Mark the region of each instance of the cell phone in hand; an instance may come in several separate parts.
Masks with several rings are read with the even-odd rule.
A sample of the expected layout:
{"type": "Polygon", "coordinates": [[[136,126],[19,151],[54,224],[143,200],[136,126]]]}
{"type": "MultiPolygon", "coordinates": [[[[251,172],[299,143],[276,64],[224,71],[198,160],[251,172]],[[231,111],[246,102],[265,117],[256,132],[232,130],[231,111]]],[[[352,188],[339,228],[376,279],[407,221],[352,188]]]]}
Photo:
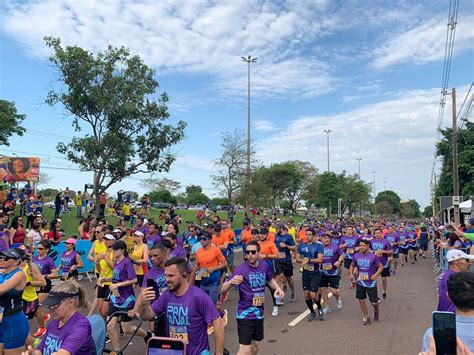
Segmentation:
{"type": "Polygon", "coordinates": [[[432,326],[433,334],[436,346],[436,355],[457,355],[456,334],[456,321],[455,314],[451,312],[433,312],[433,322],[432,326]]]}
{"type": "Polygon", "coordinates": [[[153,337],[148,340],[147,346],[147,355],[182,355],[186,354],[186,347],[184,342],[180,340],[171,338],[159,337],[153,337]]]}

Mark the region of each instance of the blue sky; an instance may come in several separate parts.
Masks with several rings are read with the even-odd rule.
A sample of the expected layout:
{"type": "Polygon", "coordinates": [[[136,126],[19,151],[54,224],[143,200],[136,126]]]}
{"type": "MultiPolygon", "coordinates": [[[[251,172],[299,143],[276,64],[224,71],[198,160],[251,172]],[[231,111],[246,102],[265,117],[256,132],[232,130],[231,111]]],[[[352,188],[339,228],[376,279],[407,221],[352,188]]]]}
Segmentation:
{"type": "MultiPolygon", "coordinates": [[[[0,98],[15,101],[19,111],[26,114],[27,135],[11,138],[11,146],[1,150],[1,154],[36,155],[42,158],[43,170],[53,177],[50,185],[78,189],[91,180],[90,174],[79,172],[54,149],[58,141],[68,141],[74,134],[70,117],[65,117],[59,107],[51,108],[43,104],[47,88],[56,77],[47,60],[48,51],[42,39],[46,35],[60,36],[64,44],[80,46],[96,52],[104,49],[109,44],[126,47],[143,57],[146,63],[156,69],[160,88],[169,94],[172,119],[188,121],[187,138],[174,149],[178,157],[169,174],[162,175],[180,181],[183,186],[193,183],[202,185],[210,196],[220,195],[209,177],[214,171],[213,162],[219,155],[220,132],[246,129],[247,121],[246,83],[247,67],[239,58],[248,54],[259,58],[252,66],[252,130],[259,159],[265,164],[296,159],[311,161],[321,171],[326,171],[326,138],[323,129],[331,129],[331,171],[357,173],[357,158],[361,158],[361,176],[371,182],[376,171],[376,191],[386,187],[397,191],[402,198],[416,198],[423,207],[429,203],[429,186],[437,121],[449,1],[332,1],[328,0],[246,1],[3,1],[0,7],[0,98]]],[[[449,87],[456,87],[462,100],[473,77],[474,19],[474,0],[466,0],[460,5],[449,87]]],[[[144,192],[138,185],[140,175],[111,187],[110,192],[125,188],[144,192]]],[[[450,123],[450,103],[443,123],[450,123]]]]}

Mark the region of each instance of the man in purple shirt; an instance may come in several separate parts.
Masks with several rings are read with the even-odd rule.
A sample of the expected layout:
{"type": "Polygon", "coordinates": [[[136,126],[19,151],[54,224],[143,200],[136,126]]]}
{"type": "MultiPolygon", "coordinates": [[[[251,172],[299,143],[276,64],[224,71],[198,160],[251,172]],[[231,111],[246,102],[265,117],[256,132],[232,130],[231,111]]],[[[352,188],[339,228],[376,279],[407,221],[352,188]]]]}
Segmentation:
{"type": "Polygon", "coordinates": [[[171,248],[169,252],[170,257],[180,257],[185,259],[186,257],[186,253],[184,249],[177,243],[177,238],[176,234],[173,233],[169,233],[163,238],[167,240],[171,243],[171,248]]]}
{"type": "Polygon", "coordinates": [[[276,281],[273,277],[270,267],[263,260],[259,261],[260,246],[256,241],[252,241],[247,246],[245,252],[247,261],[236,268],[232,276],[221,286],[221,292],[225,292],[230,290],[234,286],[238,287],[239,293],[239,299],[236,312],[237,323],[239,342],[239,354],[257,354],[259,347],[259,343],[264,339],[264,313],[265,289],[267,282],[271,288],[276,290],[275,297],[284,298],[284,293],[281,289],[276,281]]]}
{"type": "Polygon", "coordinates": [[[190,284],[188,280],[188,266],[185,259],[178,257],[173,257],[165,263],[165,272],[168,288],[156,301],[153,287],[146,288],[142,294],[142,303],[140,307],[140,315],[143,320],[150,320],[161,313],[166,315],[168,337],[179,339],[187,344],[187,354],[191,355],[210,354],[210,348],[207,331],[209,323],[214,327],[215,349],[215,354],[222,355],[224,350],[224,323],[208,295],[196,286],[190,284]],[[151,300],[155,302],[150,305],[151,300]]]}
{"type": "Polygon", "coordinates": [[[359,243],[359,252],[354,255],[349,271],[351,283],[356,280],[356,297],[359,301],[359,304],[363,314],[363,325],[370,325],[370,318],[365,300],[368,296],[371,303],[374,309],[374,321],[379,321],[379,309],[377,289],[377,279],[384,269],[379,257],[369,251],[369,241],[362,239],[359,243]]]}
{"type": "Polygon", "coordinates": [[[470,260],[474,260],[474,255],[469,255],[459,250],[455,249],[452,249],[447,252],[446,257],[448,264],[448,268],[443,274],[439,281],[439,287],[438,285],[439,295],[439,301],[437,311],[451,312],[455,312],[455,306],[448,297],[447,292],[448,292],[447,285],[450,276],[458,272],[469,271],[470,267],[470,260]]]}
{"type": "MultiPolygon", "coordinates": [[[[342,309],[342,302],[339,291],[339,284],[341,276],[339,271],[341,264],[344,259],[344,253],[337,245],[330,243],[330,234],[328,233],[322,236],[323,252],[323,260],[321,264],[322,269],[320,286],[322,289],[321,293],[326,307],[322,310],[328,312],[332,310],[329,306],[328,288],[330,287],[333,294],[336,300],[337,309],[342,309]]],[[[352,262],[352,255],[351,260],[352,262]]]]}
{"type": "Polygon", "coordinates": [[[382,237],[382,231],[379,229],[374,229],[374,238],[370,242],[370,247],[374,253],[378,256],[383,266],[383,270],[381,274],[382,278],[382,283],[383,291],[382,298],[384,301],[388,301],[387,292],[387,286],[388,282],[387,277],[390,277],[390,264],[388,258],[393,254],[393,250],[388,240],[382,237]]]}

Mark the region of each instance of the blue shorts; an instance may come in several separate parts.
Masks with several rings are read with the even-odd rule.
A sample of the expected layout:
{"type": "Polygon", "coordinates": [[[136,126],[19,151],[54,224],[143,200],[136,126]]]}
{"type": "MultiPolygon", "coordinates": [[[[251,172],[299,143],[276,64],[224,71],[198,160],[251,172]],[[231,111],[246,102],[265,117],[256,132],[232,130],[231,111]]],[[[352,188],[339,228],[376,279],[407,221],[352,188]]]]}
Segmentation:
{"type": "Polygon", "coordinates": [[[13,315],[4,317],[1,325],[0,323],[0,343],[2,343],[5,350],[20,348],[24,348],[25,342],[29,333],[29,324],[25,315],[22,311],[13,315]]]}

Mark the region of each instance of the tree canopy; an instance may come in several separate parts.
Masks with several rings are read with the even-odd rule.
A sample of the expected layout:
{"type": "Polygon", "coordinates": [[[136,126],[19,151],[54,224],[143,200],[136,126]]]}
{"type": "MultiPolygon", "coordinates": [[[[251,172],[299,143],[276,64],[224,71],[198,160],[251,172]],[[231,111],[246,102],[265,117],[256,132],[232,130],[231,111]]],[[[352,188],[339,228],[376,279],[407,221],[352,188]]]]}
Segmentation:
{"type": "MultiPolygon", "coordinates": [[[[383,201],[387,202],[389,204],[392,211],[388,214],[396,214],[396,215],[400,214],[401,210],[400,201],[401,199],[396,192],[389,190],[385,190],[387,191],[382,191],[378,193],[375,200],[376,206],[376,211],[377,209],[377,204],[383,201]]],[[[385,215],[388,213],[384,213],[385,215]]]]}
{"type": "Polygon", "coordinates": [[[46,102],[52,106],[60,103],[73,118],[72,124],[77,132],[84,131],[84,136],[73,138],[71,142],[58,144],[57,150],[84,171],[92,171],[95,198],[97,207],[100,193],[105,191],[113,184],[131,175],[142,172],[167,172],[175,159],[169,148],[179,142],[184,136],[185,123],[180,121],[173,125],[164,123],[170,118],[167,107],[168,97],[165,92],[155,98],[155,92],[159,85],[155,78],[155,71],[147,66],[139,56],[132,56],[128,49],[109,46],[105,51],[94,54],[77,46],[62,47],[59,38],[46,37],[45,42],[53,51],[50,61],[57,72],[60,85],[53,85],[48,94],[46,102]]]}
{"type": "Polygon", "coordinates": [[[17,109],[14,102],[3,100],[0,99],[0,146],[9,146],[9,138],[13,135],[17,135],[22,136],[26,130],[21,125],[23,121],[27,116],[23,114],[18,114],[17,109]]]}

